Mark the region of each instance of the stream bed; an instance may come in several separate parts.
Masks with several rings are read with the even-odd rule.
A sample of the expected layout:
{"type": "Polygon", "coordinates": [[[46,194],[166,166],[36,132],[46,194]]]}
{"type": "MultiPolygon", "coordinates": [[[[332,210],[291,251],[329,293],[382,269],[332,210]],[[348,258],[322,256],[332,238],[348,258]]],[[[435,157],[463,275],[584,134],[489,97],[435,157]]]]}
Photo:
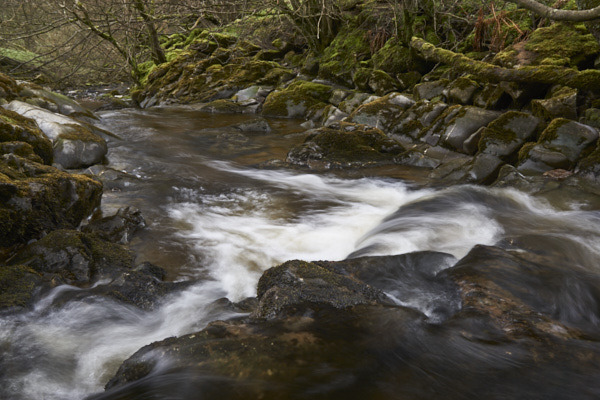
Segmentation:
{"type": "MultiPolygon", "coordinates": [[[[557,353],[556,360],[535,371],[534,357],[515,341],[510,343],[483,336],[471,341],[464,324],[448,322],[437,313],[446,306],[457,310],[462,306],[456,298],[417,279],[382,283],[387,294],[397,305],[422,315],[422,324],[432,330],[443,325],[443,333],[414,329],[407,352],[378,355],[379,365],[397,376],[362,374],[376,381],[377,395],[356,391],[363,398],[438,398],[443,392],[446,398],[599,398],[600,394],[600,226],[600,199],[595,197],[565,198],[561,192],[533,197],[515,189],[466,186],[428,188],[423,171],[397,168],[320,174],[255,166],[273,159],[283,159],[291,146],[301,143],[306,133],[296,120],[268,120],[273,130],[269,133],[241,132],[228,126],[253,118],[249,116],[211,115],[185,108],[158,109],[106,111],[101,114],[101,125],[124,139],[110,141],[102,210],[105,215],[113,215],[122,206],[135,206],[145,216],[147,227],[130,242],[139,262],[148,261],[167,269],[167,280],[195,282],[187,289],[167,299],[158,310],[144,311],[103,298],[90,298],[55,308],[53,301],[61,292],[86,290],[68,286],[58,286],[27,313],[0,317],[0,397],[8,399],[76,400],[96,395],[102,398],[158,399],[160,394],[101,395],[104,386],[123,362],[140,348],[155,341],[200,331],[211,321],[240,316],[211,306],[223,296],[234,302],[255,296],[258,280],[266,269],[294,259],[339,261],[360,256],[384,256],[427,251],[449,254],[445,261],[433,267],[436,274],[451,267],[478,246],[497,246],[515,253],[551,254],[557,267],[555,275],[526,274],[503,277],[519,283],[524,295],[540,301],[540,310],[583,334],[572,341],[575,357],[588,354],[584,370],[562,363],[567,354],[557,353]],[[428,355],[427,361],[416,361],[409,377],[399,366],[418,358],[410,351],[428,355]],[[552,294],[535,292],[541,287],[551,288],[552,294]]],[[[321,392],[301,392],[303,398],[354,398],[345,391],[329,394],[326,384],[321,392]]],[[[393,342],[395,329],[401,330],[404,342],[409,329],[382,324],[381,339],[393,342]]],[[[188,392],[167,397],[177,399],[200,398],[188,392]]]]}

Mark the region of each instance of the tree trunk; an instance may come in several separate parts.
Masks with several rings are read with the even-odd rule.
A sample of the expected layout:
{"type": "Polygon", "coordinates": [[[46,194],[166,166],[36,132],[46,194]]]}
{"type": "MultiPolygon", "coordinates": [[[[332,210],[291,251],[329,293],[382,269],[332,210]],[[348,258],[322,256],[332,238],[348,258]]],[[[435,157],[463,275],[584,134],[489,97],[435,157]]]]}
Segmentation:
{"type": "Polygon", "coordinates": [[[542,65],[538,66],[528,66],[515,69],[508,69],[484,62],[471,59],[465,55],[436,47],[422,39],[413,36],[410,45],[426,59],[449,65],[462,72],[470,73],[483,80],[491,82],[500,82],[504,81],[551,84],[559,84],[573,88],[600,91],[600,70],[589,70],[579,71],[569,68],[542,65]]]}
{"type": "Polygon", "coordinates": [[[152,61],[157,65],[168,62],[163,50],[160,45],[158,33],[155,25],[152,16],[147,13],[145,6],[142,0],[135,0],[135,7],[138,11],[143,19],[149,34],[149,42],[152,52],[152,61]]]}

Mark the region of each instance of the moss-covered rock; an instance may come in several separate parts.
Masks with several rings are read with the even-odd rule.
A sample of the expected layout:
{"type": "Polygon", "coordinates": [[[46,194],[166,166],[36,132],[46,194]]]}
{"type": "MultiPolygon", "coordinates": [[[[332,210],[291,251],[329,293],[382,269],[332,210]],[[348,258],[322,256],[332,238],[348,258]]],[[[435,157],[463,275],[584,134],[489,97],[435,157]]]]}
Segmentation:
{"type": "Polygon", "coordinates": [[[343,122],[332,124],[328,126],[310,131],[304,143],[291,149],[286,160],[289,164],[320,170],[373,165],[380,164],[389,164],[394,162],[394,156],[404,151],[400,143],[387,137],[381,130],[364,125],[343,122]]]}
{"type": "Polygon", "coordinates": [[[447,100],[451,103],[456,103],[465,105],[469,105],[473,103],[473,99],[480,86],[476,81],[467,77],[461,77],[448,84],[448,85],[444,90],[444,94],[447,100]]]}
{"type": "Polygon", "coordinates": [[[352,76],[355,69],[361,67],[361,62],[370,59],[370,47],[365,30],[359,28],[355,28],[350,25],[341,29],[341,30],[331,44],[324,50],[323,54],[320,58],[318,76],[344,86],[351,87],[353,83],[352,76]]]}
{"type": "Polygon", "coordinates": [[[532,113],[541,119],[549,121],[556,118],[564,118],[573,120],[577,120],[577,102],[578,90],[565,87],[552,94],[550,98],[546,99],[535,99],[531,101],[532,113]]]}
{"type": "Polygon", "coordinates": [[[51,141],[39,128],[34,120],[24,117],[17,113],[0,107],[0,142],[12,142],[16,141],[28,143],[33,149],[36,155],[40,157],[45,164],[51,164],[53,160],[53,150],[51,141]]]}
{"type": "Polygon", "coordinates": [[[521,172],[533,174],[545,172],[555,168],[570,170],[574,167],[581,155],[595,145],[598,139],[598,131],[590,126],[565,119],[559,118],[552,121],[542,133],[537,143],[524,146],[519,153],[519,161],[518,168],[521,172]]]}
{"type": "Polygon", "coordinates": [[[414,56],[409,48],[401,44],[396,37],[392,37],[383,44],[385,45],[372,55],[373,66],[377,69],[382,70],[394,76],[395,75],[415,71],[422,73],[426,73],[430,68],[423,60],[414,56]]]}
{"type": "Polygon", "coordinates": [[[315,113],[325,107],[333,91],[332,87],[327,85],[306,81],[299,80],[294,82],[283,90],[271,92],[266,99],[263,107],[262,114],[266,116],[270,116],[292,118],[309,118],[315,113]]]}
{"type": "Polygon", "coordinates": [[[524,143],[534,138],[541,123],[539,119],[532,115],[516,111],[509,111],[490,123],[481,133],[480,139],[478,141],[478,152],[493,155],[499,157],[508,162],[514,161],[513,157],[524,143]]]}
{"type": "Polygon", "coordinates": [[[348,122],[367,125],[371,127],[381,129],[385,132],[391,132],[396,124],[401,120],[401,114],[415,103],[411,98],[405,95],[394,92],[361,105],[352,112],[348,118],[348,122]]]}
{"type": "Polygon", "coordinates": [[[38,238],[56,229],[63,228],[76,228],[82,220],[91,214],[95,208],[99,206],[102,193],[102,184],[83,175],[69,174],[48,166],[29,161],[13,154],[9,154],[0,157],[0,248],[6,248],[38,238]]]}
{"type": "Polygon", "coordinates": [[[133,262],[133,256],[121,245],[106,242],[95,235],[72,230],[56,230],[21,250],[10,262],[14,264],[25,265],[45,277],[47,281],[52,281],[84,287],[101,278],[115,278],[121,271],[131,269],[133,262]]]}
{"type": "Polygon", "coordinates": [[[576,24],[565,22],[555,22],[549,26],[536,29],[529,37],[526,42],[510,47],[496,55],[493,61],[503,66],[511,68],[515,66],[534,65],[565,66],[582,69],[593,65],[593,61],[600,53],[600,45],[583,24],[576,24]]]}
{"type": "Polygon", "coordinates": [[[82,168],[101,162],[108,151],[106,141],[83,124],[73,119],[21,101],[15,100],[4,107],[35,121],[42,131],[53,143],[53,161],[68,169],[82,168]]]}
{"type": "Polygon", "coordinates": [[[0,310],[17,310],[31,306],[35,297],[37,287],[41,284],[42,279],[38,273],[29,267],[21,265],[15,265],[11,266],[0,266],[0,310]]]}

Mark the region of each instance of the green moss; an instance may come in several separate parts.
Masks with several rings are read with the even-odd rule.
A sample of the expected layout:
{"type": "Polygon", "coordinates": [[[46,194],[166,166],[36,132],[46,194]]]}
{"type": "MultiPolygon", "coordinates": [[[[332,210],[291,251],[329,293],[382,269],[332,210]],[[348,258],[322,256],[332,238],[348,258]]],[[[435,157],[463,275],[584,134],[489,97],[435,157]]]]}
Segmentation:
{"type": "Polygon", "coordinates": [[[77,124],[64,124],[63,127],[67,128],[67,132],[61,133],[58,137],[58,139],[71,140],[75,141],[78,140],[89,142],[94,142],[103,144],[105,143],[104,139],[97,135],[93,133],[89,130],[81,125],[77,124]]]}
{"type": "Polygon", "coordinates": [[[333,41],[324,51],[320,61],[319,76],[337,83],[348,86],[352,85],[352,73],[358,63],[370,58],[370,49],[365,30],[348,26],[343,28],[333,41]]]}
{"type": "Polygon", "coordinates": [[[263,106],[263,115],[286,117],[307,117],[310,113],[312,109],[320,108],[324,108],[333,90],[331,86],[305,81],[296,81],[286,88],[280,91],[272,92],[267,98],[263,106]]]}
{"type": "Polygon", "coordinates": [[[34,296],[35,290],[41,280],[39,275],[35,271],[25,266],[18,265],[14,266],[0,266],[0,309],[19,307],[26,307],[30,305],[34,296]]]}
{"type": "Polygon", "coordinates": [[[547,126],[542,133],[539,139],[538,143],[543,143],[545,142],[550,143],[558,139],[558,130],[563,126],[572,122],[571,120],[563,118],[556,118],[547,126]]]}
{"type": "Polygon", "coordinates": [[[543,64],[545,60],[551,62],[551,65],[556,65],[556,63],[566,59],[570,60],[569,65],[572,67],[577,67],[588,62],[600,54],[600,45],[583,24],[577,24],[557,22],[547,27],[538,29],[532,33],[525,46],[525,50],[535,52],[537,57],[533,64],[543,64]]]}

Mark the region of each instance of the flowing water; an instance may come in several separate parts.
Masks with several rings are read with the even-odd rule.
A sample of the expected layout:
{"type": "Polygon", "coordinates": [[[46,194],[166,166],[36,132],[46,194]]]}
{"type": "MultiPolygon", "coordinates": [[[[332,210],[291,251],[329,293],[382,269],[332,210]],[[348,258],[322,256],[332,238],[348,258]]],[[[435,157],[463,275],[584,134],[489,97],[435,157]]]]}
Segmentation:
{"type": "MultiPolygon", "coordinates": [[[[63,292],[85,290],[67,286],[57,287],[27,313],[0,317],[0,397],[10,399],[79,399],[100,391],[124,360],[147,343],[200,330],[209,322],[234,315],[217,311],[210,304],[224,296],[235,302],[256,294],[256,285],[263,271],[290,259],[334,261],[364,255],[390,255],[427,250],[449,253],[460,260],[475,246],[508,243],[535,251],[551,248],[561,255],[560,261],[597,279],[600,274],[600,214],[596,210],[600,204],[594,197],[561,199],[559,209],[552,205],[552,199],[534,198],[516,190],[479,188],[467,186],[433,190],[413,182],[421,182],[422,174],[409,170],[373,170],[368,173],[320,174],[253,167],[258,163],[284,157],[289,147],[304,140],[303,129],[294,121],[272,120],[273,133],[241,133],[226,126],[247,120],[249,116],[215,116],[184,108],[172,109],[110,111],[102,114],[102,124],[125,140],[111,140],[102,212],[110,216],[121,206],[133,205],[141,210],[149,226],[130,243],[138,255],[138,262],[149,261],[167,269],[169,280],[193,280],[198,282],[185,291],[168,299],[160,309],[147,312],[102,298],[90,298],[55,307],[52,300],[63,292]]],[[[555,306],[565,314],[583,317],[592,331],[600,326],[597,292],[585,298],[575,284],[555,306]]],[[[401,304],[430,316],[433,299],[423,290],[398,282],[397,288],[388,288],[389,295],[401,304]]],[[[460,348],[460,354],[441,349],[439,343],[419,343],[425,349],[468,364],[468,358],[495,357],[495,345],[460,348]]],[[[593,382],[597,370],[590,376],[564,376],[565,381],[593,382]]],[[[453,264],[439,265],[440,270],[453,264]]]]}

